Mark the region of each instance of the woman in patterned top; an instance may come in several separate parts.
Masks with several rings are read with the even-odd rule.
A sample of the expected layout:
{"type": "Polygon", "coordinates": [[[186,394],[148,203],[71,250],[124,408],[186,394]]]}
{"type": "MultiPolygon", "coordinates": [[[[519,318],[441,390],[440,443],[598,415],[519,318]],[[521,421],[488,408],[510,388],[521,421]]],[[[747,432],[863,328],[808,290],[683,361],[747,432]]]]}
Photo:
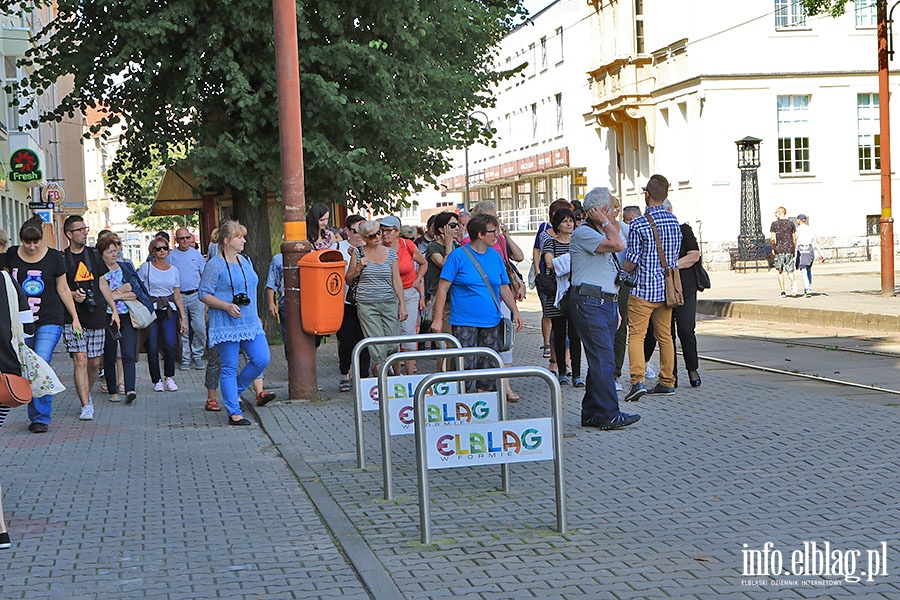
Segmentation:
{"type": "Polygon", "coordinates": [[[220,255],[210,259],[202,276],[198,293],[201,301],[209,307],[209,346],[217,348],[221,365],[219,381],[222,392],[222,398],[229,415],[228,424],[236,426],[252,425],[250,421],[243,417],[240,405],[240,394],[261,376],[270,359],[269,347],[259,316],[257,297],[258,276],[249,258],[240,255],[245,245],[246,228],[237,221],[226,221],[219,226],[219,245],[220,255]],[[238,372],[238,356],[242,349],[247,357],[247,364],[238,372]]]}
{"type": "MultiPolygon", "coordinates": [[[[366,221],[358,225],[358,230],[365,244],[351,253],[351,261],[346,275],[348,284],[358,277],[356,301],[360,324],[365,337],[399,336],[400,322],[407,317],[407,308],[405,302],[402,282],[399,271],[398,254],[394,249],[383,246],[380,225],[377,221],[366,221]]],[[[372,374],[376,376],[389,353],[396,351],[396,348],[382,344],[369,347],[372,365],[372,374]]]]}
{"type": "Polygon", "coordinates": [[[117,235],[109,234],[98,242],[96,247],[108,269],[103,278],[111,291],[116,307],[115,314],[108,306],[106,310],[110,318],[110,323],[106,331],[106,340],[104,350],[104,369],[110,402],[119,402],[116,361],[119,348],[121,348],[122,367],[124,378],[124,388],[126,392],[126,401],[131,404],[136,398],[136,376],[135,372],[137,333],[132,324],[125,300],[137,300],[137,296],[132,290],[132,285],[125,280],[123,268],[119,263],[121,242],[117,235]]]}
{"type": "Polygon", "coordinates": [[[314,250],[320,250],[333,249],[337,247],[337,242],[333,233],[329,228],[330,211],[327,206],[321,203],[316,203],[307,214],[306,220],[308,241],[312,244],[314,250]]]}

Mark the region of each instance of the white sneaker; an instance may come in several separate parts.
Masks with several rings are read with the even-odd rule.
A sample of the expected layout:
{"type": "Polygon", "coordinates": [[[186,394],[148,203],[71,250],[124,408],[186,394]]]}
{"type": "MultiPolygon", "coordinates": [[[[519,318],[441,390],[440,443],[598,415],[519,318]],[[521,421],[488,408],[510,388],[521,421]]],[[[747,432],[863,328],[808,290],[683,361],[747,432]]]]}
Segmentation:
{"type": "Polygon", "coordinates": [[[619,381],[616,381],[615,384],[615,388],[617,392],[625,390],[624,389],[622,385],[619,381]]]}
{"type": "Polygon", "coordinates": [[[165,378],[165,387],[168,391],[173,392],[177,391],[179,389],[175,382],[173,378],[167,378],[169,377],[165,378]]]}
{"type": "Polygon", "coordinates": [[[645,371],[645,377],[648,378],[653,378],[657,377],[657,372],[653,369],[652,365],[648,363],[646,366],[645,371]]]}
{"type": "Polygon", "coordinates": [[[94,410],[92,404],[87,406],[83,406],[81,412],[80,416],[80,420],[93,420],[94,416],[94,410]]]}
{"type": "Polygon", "coordinates": [[[164,385],[162,380],[159,380],[154,386],[154,391],[157,392],[164,392],[165,390],[164,385]]]}

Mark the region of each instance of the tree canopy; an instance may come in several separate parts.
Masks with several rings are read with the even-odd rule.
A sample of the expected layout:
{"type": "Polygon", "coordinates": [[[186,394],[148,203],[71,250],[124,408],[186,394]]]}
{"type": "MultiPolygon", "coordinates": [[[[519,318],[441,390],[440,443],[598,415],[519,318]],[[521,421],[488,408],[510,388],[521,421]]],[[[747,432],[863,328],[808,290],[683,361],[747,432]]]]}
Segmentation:
{"type": "Polygon", "coordinates": [[[842,15],[845,11],[848,0],[799,0],[805,7],[809,15],[814,15],[826,13],[834,17],[842,15]]]}
{"type": "MultiPolygon", "coordinates": [[[[75,89],[40,117],[44,120],[71,118],[89,106],[105,107],[109,115],[97,130],[122,120],[126,131],[110,177],[113,193],[127,199],[127,191],[140,187],[148,169],[182,160],[213,189],[229,189],[255,204],[268,193],[280,192],[278,122],[271,0],[56,0],[56,15],[35,38],[35,45],[22,61],[31,71],[18,85],[24,98],[34,98],[63,76],[72,76],[75,89]],[[173,156],[169,149],[179,144],[188,148],[186,156],[173,156]]],[[[450,167],[445,153],[482,134],[467,115],[475,108],[493,105],[493,85],[511,73],[494,71],[496,45],[523,13],[519,0],[395,0],[389,3],[366,0],[309,0],[297,4],[306,195],[309,202],[341,201],[352,207],[367,204],[378,210],[391,210],[450,167]]],[[[32,1],[0,0],[0,10],[15,14],[32,10],[32,1]]]]}

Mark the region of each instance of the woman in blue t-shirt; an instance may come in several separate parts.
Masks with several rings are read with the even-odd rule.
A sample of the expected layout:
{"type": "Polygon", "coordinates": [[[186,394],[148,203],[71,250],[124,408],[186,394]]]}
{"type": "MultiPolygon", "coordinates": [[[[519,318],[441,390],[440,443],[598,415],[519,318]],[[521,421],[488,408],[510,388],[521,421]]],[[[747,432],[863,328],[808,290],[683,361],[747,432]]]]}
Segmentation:
{"type": "MultiPolygon", "coordinates": [[[[492,246],[497,242],[499,223],[496,217],[488,214],[478,214],[470,220],[467,228],[471,240],[469,244],[453,251],[445,258],[436,295],[435,314],[441,314],[449,292],[450,298],[450,314],[449,319],[453,335],[459,339],[463,347],[488,347],[500,352],[498,331],[502,316],[498,305],[500,297],[509,308],[517,330],[522,329],[522,321],[511,290],[503,258],[492,246]],[[490,289],[476,266],[476,260],[490,283],[490,289]]],[[[496,391],[496,380],[467,381],[467,391],[483,390],[496,391]]],[[[487,357],[465,357],[465,370],[489,368],[487,357]]],[[[432,330],[439,333],[443,326],[438,320],[432,324],[432,330]]]]}
{"type": "Polygon", "coordinates": [[[269,347],[259,316],[257,305],[257,291],[258,277],[249,258],[241,255],[245,245],[246,228],[237,221],[224,221],[219,228],[219,255],[210,259],[202,276],[199,289],[200,300],[209,307],[209,346],[217,348],[221,365],[219,382],[222,392],[222,398],[229,415],[228,425],[243,426],[251,425],[250,421],[243,417],[240,405],[240,394],[261,376],[270,359],[269,347]],[[238,372],[238,356],[242,349],[247,357],[247,364],[238,372]]]}

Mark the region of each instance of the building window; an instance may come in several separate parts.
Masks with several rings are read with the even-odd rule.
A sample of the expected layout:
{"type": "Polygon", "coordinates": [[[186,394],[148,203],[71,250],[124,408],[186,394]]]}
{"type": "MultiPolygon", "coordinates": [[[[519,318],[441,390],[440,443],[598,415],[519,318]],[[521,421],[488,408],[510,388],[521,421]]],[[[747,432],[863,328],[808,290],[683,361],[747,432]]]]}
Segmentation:
{"type": "Polygon", "coordinates": [[[543,36],[540,41],[540,59],[541,71],[547,70],[548,65],[548,57],[547,38],[543,36]]]}
{"type": "Polygon", "coordinates": [[[855,25],[857,29],[873,28],[877,27],[877,0],[855,0],[854,4],[855,10],[855,25]]]}
{"type": "Polygon", "coordinates": [[[639,54],[644,53],[644,25],[643,4],[643,0],[635,0],[635,51],[639,54]]]}
{"type": "Polygon", "coordinates": [[[869,173],[879,171],[881,167],[880,160],[880,131],[879,108],[879,95],[874,93],[857,94],[858,130],[858,168],[860,173],[869,173]]]}
{"type": "Polygon", "coordinates": [[[775,0],[776,29],[806,27],[806,10],[804,5],[798,0],[775,0]]]}
{"type": "Polygon", "coordinates": [[[563,135],[563,117],[562,94],[560,93],[555,95],[556,126],[556,135],[563,135]]]}
{"type": "Polygon", "coordinates": [[[532,134],[531,141],[537,141],[538,137],[538,115],[537,104],[533,103],[531,106],[531,122],[532,134]]]}
{"type": "Polygon", "coordinates": [[[794,175],[810,173],[808,107],[810,97],[806,95],[779,95],[777,99],[779,175],[794,175]]]}
{"type": "Polygon", "coordinates": [[[563,28],[560,27],[555,29],[555,36],[558,42],[558,57],[557,64],[563,62],[564,58],[563,32],[563,28]]]}
{"type": "Polygon", "coordinates": [[[528,74],[528,78],[534,77],[537,73],[536,63],[537,59],[535,44],[530,44],[528,48],[527,54],[529,63],[528,74]]]}

